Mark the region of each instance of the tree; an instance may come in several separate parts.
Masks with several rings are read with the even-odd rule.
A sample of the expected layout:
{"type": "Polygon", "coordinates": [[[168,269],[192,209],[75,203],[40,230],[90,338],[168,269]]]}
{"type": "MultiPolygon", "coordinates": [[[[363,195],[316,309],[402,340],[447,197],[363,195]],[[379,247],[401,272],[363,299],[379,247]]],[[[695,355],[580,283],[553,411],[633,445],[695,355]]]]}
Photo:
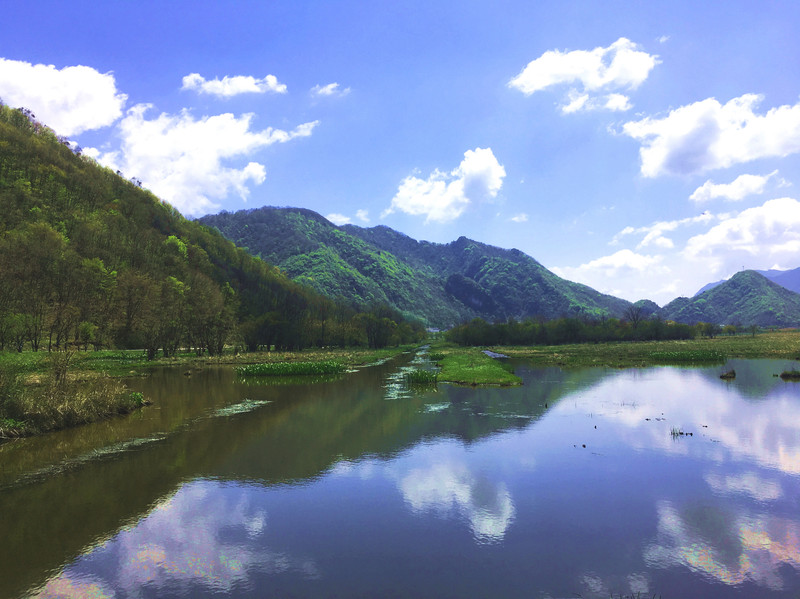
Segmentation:
{"type": "Polygon", "coordinates": [[[625,310],[623,316],[624,319],[629,322],[634,329],[637,329],[639,325],[644,319],[644,312],[642,306],[634,304],[630,304],[625,310]]]}

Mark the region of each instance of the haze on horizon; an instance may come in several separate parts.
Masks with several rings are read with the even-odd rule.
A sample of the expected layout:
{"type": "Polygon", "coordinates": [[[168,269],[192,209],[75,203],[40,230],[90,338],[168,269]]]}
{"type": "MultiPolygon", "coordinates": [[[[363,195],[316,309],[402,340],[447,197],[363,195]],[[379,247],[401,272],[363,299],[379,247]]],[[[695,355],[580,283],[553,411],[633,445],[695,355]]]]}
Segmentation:
{"type": "Polygon", "coordinates": [[[800,267],[800,200],[795,188],[800,156],[799,4],[791,2],[654,2],[619,6],[588,2],[401,2],[388,5],[353,1],[326,3],[282,0],[277,2],[69,3],[37,1],[5,7],[0,27],[0,97],[8,105],[26,107],[101,163],[136,179],[189,217],[267,205],[308,207],[338,224],[387,225],[414,238],[446,243],[463,235],[491,245],[522,250],[563,277],[632,301],[646,297],[661,304],[742,270],[800,267]]]}

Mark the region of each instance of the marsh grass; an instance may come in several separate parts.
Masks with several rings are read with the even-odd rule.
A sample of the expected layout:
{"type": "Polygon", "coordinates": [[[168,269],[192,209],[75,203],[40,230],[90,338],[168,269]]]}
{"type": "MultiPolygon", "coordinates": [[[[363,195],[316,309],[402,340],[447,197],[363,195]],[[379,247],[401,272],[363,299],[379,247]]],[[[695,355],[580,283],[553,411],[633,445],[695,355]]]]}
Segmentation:
{"type": "Polygon", "coordinates": [[[668,364],[702,363],[704,364],[725,362],[727,358],[725,354],[715,350],[705,349],[690,349],[688,350],[658,351],[650,353],[649,358],[653,363],[668,364]]]}
{"type": "Polygon", "coordinates": [[[331,375],[343,373],[347,367],[336,361],[326,360],[328,361],[306,362],[286,362],[253,364],[237,367],[236,372],[239,376],[244,377],[285,376],[326,375],[331,375]]]}
{"type": "Polygon", "coordinates": [[[405,373],[404,378],[408,386],[436,386],[438,379],[438,373],[433,371],[419,369],[415,369],[405,373]]]}
{"type": "MultiPolygon", "coordinates": [[[[492,350],[514,357],[524,358],[538,364],[573,367],[584,366],[632,367],[664,364],[660,357],[666,354],[703,355],[695,352],[713,352],[728,358],[751,358],[796,359],[800,356],[800,331],[788,330],[761,333],[757,335],[720,336],[712,339],[704,338],[676,341],[623,342],[521,347],[493,347],[492,350]]],[[[685,361],[672,363],[692,364],[685,361]]]]}
{"type": "Polygon", "coordinates": [[[460,348],[451,347],[442,350],[444,355],[441,361],[441,370],[438,378],[439,382],[449,382],[457,384],[476,386],[481,385],[489,385],[512,386],[522,384],[522,380],[513,373],[508,365],[498,360],[489,357],[476,348],[460,348]]]}
{"type": "Polygon", "coordinates": [[[0,438],[22,436],[60,429],[95,421],[117,414],[128,413],[148,403],[141,393],[130,393],[122,382],[108,377],[100,376],[87,380],[73,376],[70,371],[74,356],[67,352],[54,352],[48,356],[49,369],[42,379],[33,384],[24,380],[24,368],[15,368],[5,363],[0,371],[0,438]]]}

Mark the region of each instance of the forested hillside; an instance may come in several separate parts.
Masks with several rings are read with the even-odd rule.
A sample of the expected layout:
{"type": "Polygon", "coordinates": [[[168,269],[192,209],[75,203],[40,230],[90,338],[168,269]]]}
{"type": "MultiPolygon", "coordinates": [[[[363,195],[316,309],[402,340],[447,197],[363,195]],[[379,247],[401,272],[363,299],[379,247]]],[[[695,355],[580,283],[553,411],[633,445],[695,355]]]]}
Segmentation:
{"type": "Polygon", "coordinates": [[[704,322],[723,324],[791,327],[800,325],[800,294],[795,293],[771,281],[756,271],[742,271],[720,284],[692,298],[681,297],[674,300],[662,308],[659,314],[662,318],[689,324],[704,322]]]}
{"type": "Polygon", "coordinates": [[[367,229],[349,225],[337,227],[315,212],[303,209],[265,207],[258,209],[202,217],[199,222],[216,227],[226,236],[252,253],[276,264],[295,280],[306,282],[330,297],[344,297],[359,305],[379,298],[405,313],[424,319],[431,326],[446,327],[479,316],[492,322],[512,318],[538,317],[549,319],[565,316],[621,316],[630,302],[602,294],[586,286],[563,280],[520,251],[497,248],[462,237],[448,245],[415,240],[383,225],[367,229]]]}
{"type": "MultiPolygon", "coordinates": [[[[771,281],[787,289],[796,293],[800,293],[800,268],[788,270],[778,270],[774,269],[766,270],[755,270],[754,272],[764,276],[771,281]]],[[[725,282],[724,279],[704,285],[695,295],[695,297],[725,282]]]]}
{"type": "Polygon", "coordinates": [[[256,209],[205,216],[199,222],[217,228],[228,238],[266,261],[277,265],[292,279],[310,286],[322,294],[364,307],[376,302],[389,304],[404,313],[436,326],[444,326],[474,317],[477,313],[454,298],[445,290],[438,275],[424,265],[411,265],[334,225],[317,213],[307,209],[263,207],[256,209]]]}
{"type": "Polygon", "coordinates": [[[382,226],[366,229],[347,225],[344,229],[414,265],[429,267],[443,278],[447,289],[463,302],[478,309],[482,317],[494,320],[513,318],[538,317],[552,319],[568,316],[594,317],[621,316],[630,303],[625,300],[601,293],[587,286],[562,279],[547,269],[530,256],[516,249],[504,249],[477,242],[464,237],[445,245],[415,240],[382,226]]]}
{"type": "Polygon", "coordinates": [[[0,348],[59,348],[71,344],[100,347],[143,347],[152,358],[159,349],[169,356],[182,346],[213,354],[221,351],[225,342],[238,342],[252,349],[261,346],[299,348],[311,345],[375,345],[418,339],[423,329],[411,325],[387,307],[372,305],[362,313],[333,301],[286,277],[276,268],[238,248],[213,229],[185,219],[178,211],[139,186],[74,151],[50,129],[35,120],[31,112],[0,106],[0,348]]]}

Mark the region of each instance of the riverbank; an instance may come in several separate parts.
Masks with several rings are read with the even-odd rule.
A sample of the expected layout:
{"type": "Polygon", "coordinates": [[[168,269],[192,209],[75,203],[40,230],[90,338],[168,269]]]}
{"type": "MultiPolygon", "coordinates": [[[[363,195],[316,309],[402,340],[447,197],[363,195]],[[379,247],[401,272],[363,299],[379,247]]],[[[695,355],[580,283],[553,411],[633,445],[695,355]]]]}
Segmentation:
{"type": "Polygon", "coordinates": [[[306,362],[336,362],[346,369],[353,369],[385,360],[417,347],[410,345],[377,350],[364,348],[344,349],[310,349],[297,352],[263,352],[238,354],[231,351],[215,357],[198,356],[193,352],[183,352],[174,357],[148,361],[143,350],[117,350],[53,352],[0,352],[0,440],[38,434],[105,419],[116,415],[129,413],[148,404],[149,399],[130,392],[119,379],[128,376],[147,376],[153,369],[163,367],[183,367],[187,377],[209,365],[288,364],[306,362]]]}
{"type": "Polygon", "coordinates": [[[669,341],[626,342],[525,347],[517,346],[491,347],[493,351],[515,358],[523,358],[537,364],[567,367],[592,366],[617,367],[641,367],[668,364],[698,363],[739,358],[800,359],[800,330],[786,330],[747,335],[720,336],[713,338],[699,338],[691,340],[669,341]]]}

